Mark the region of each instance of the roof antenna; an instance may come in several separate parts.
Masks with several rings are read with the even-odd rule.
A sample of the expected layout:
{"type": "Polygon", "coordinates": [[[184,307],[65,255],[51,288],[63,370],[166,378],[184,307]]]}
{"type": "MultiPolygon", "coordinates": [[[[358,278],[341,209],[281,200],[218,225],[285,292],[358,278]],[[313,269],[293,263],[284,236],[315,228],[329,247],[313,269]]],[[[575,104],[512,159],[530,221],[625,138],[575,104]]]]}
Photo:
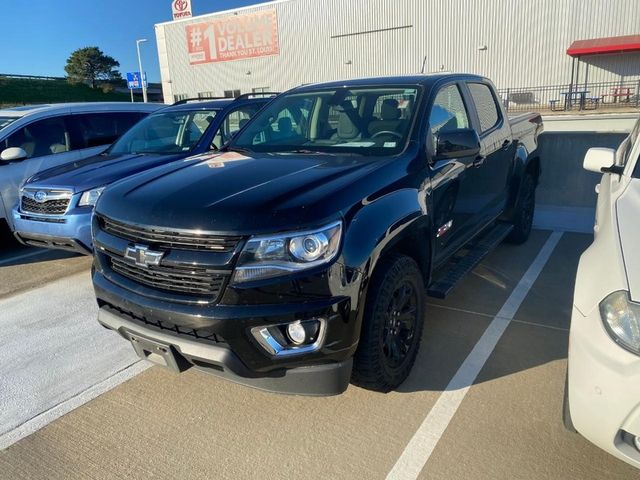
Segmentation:
{"type": "Polygon", "coordinates": [[[420,73],[423,74],[424,74],[427,60],[427,56],[425,56],[423,60],[421,69],[420,73]]]}

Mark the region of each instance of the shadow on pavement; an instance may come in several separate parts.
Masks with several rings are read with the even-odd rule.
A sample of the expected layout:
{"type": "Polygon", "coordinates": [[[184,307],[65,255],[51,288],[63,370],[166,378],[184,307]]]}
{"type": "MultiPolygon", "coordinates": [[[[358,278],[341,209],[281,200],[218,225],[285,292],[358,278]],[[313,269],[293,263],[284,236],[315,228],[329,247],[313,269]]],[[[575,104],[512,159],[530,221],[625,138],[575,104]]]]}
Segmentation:
{"type": "MultiPolygon", "coordinates": [[[[566,358],[575,276],[580,255],[591,242],[591,236],[579,234],[564,234],[545,267],[530,290],[512,321],[473,384],[478,384],[517,373],[566,358]],[[535,341],[540,334],[553,340],[545,342],[535,341]]],[[[464,280],[452,300],[440,301],[428,301],[427,316],[420,352],[410,376],[397,390],[398,392],[443,391],[478,341],[514,286],[509,279],[515,273],[507,269],[499,276],[474,275],[464,280]],[[481,283],[492,284],[490,288],[502,288],[509,285],[499,304],[491,305],[479,297],[489,292],[481,283]],[[486,306],[485,311],[474,309],[474,305],[486,306]]],[[[497,262],[509,262],[508,255],[516,252],[506,246],[500,248],[485,264],[476,269],[497,272],[503,269],[497,262]]],[[[536,251],[527,252],[530,258],[538,249],[536,244],[536,251]]],[[[518,282],[526,268],[517,275],[518,282]]]]}

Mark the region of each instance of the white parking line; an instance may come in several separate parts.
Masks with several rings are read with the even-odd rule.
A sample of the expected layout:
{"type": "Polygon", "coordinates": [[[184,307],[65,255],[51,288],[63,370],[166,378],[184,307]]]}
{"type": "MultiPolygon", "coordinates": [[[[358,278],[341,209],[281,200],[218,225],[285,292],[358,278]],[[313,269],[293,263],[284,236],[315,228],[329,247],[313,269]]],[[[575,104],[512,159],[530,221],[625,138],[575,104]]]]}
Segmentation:
{"type": "Polygon", "coordinates": [[[83,405],[141,373],[152,366],[151,362],[139,361],[118,372],[112,376],[69,399],[47,410],[22,424],[16,428],[4,434],[0,435],[0,451],[5,449],[22,439],[38,431],[57,419],[83,405]]]}
{"type": "Polygon", "coordinates": [[[387,477],[390,480],[401,480],[416,479],[424,467],[474,381],[486,362],[544,267],[562,236],[562,232],[554,232],[550,236],[503,306],[454,376],[408,444],[387,477]]]}

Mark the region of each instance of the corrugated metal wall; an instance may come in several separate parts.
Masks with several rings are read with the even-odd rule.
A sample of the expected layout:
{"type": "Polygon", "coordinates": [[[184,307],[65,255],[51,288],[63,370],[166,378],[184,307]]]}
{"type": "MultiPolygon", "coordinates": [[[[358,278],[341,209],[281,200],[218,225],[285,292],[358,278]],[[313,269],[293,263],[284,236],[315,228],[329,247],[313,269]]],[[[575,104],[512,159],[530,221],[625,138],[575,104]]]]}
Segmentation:
{"type": "MultiPolygon", "coordinates": [[[[241,10],[245,12],[276,8],[278,18],[280,54],[275,56],[190,66],[187,51],[186,25],[220,15],[234,15],[228,12],[157,25],[156,30],[165,100],[171,101],[175,95],[197,96],[201,92],[211,92],[221,96],[225,90],[240,89],[243,93],[262,87],[280,91],[304,83],[364,76],[419,72],[426,56],[426,71],[448,70],[478,73],[491,77],[499,88],[568,84],[571,73],[571,58],[566,55],[566,50],[573,40],[640,33],[640,0],[283,0],[241,10]]],[[[589,82],[640,80],[640,54],[589,57],[589,82]]],[[[583,65],[580,81],[584,81],[585,69],[583,65]]]]}

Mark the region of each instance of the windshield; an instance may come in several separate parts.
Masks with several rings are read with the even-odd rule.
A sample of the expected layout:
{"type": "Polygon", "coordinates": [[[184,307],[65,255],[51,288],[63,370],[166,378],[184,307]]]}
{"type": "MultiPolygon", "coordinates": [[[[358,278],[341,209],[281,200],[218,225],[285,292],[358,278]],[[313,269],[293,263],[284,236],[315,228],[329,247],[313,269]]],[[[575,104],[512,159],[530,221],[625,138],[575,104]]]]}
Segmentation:
{"type": "Polygon", "coordinates": [[[384,156],[398,153],[404,149],[411,130],[419,92],[419,88],[385,87],[342,88],[286,94],[276,99],[256,115],[231,143],[229,147],[258,152],[313,152],[348,153],[369,156],[384,156]]]}
{"type": "Polygon", "coordinates": [[[0,116],[0,130],[6,127],[12,123],[16,120],[17,120],[17,117],[6,117],[0,116]]]}
{"type": "Polygon", "coordinates": [[[197,145],[218,111],[216,109],[206,111],[176,111],[154,114],[146,118],[135,125],[111,146],[107,153],[111,155],[134,153],[159,154],[165,154],[189,152],[197,145]]]}

